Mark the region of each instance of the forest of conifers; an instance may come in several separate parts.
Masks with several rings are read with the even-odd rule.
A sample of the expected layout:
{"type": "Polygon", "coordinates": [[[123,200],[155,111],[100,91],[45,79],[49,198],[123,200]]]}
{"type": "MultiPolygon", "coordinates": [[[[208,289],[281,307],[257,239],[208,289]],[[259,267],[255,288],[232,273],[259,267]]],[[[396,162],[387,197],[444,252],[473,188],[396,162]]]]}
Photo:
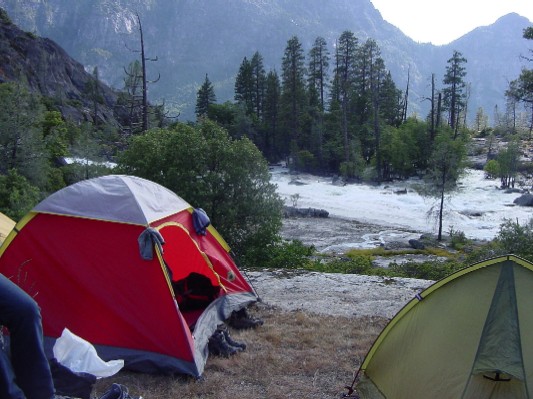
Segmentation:
{"type": "Polygon", "coordinates": [[[287,160],[291,168],[314,173],[336,173],[348,178],[375,180],[380,181],[422,174],[427,170],[437,134],[447,132],[454,139],[468,140],[474,134],[487,135],[491,132],[516,133],[521,126],[525,131],[531,130],[531,94],[527,95],[521,77],[511,83],[509,91],[501,94],[507,98],[508,109],[501,112],[494,110],[496,120],[489,130],[487,111],[482,109],[477,110],[475,121],[469,123],[467,119],[468,100],[470,88],[467,75],[467,61],[460,52],[454,51],[440,74],[436,71],[431,77],[431,85],[425,97],[430,104],[430,113],[426,115],[408,115],[409,85],[401,90],[394,83],[375,41],[371,39],[361,43],[351,31],[344,31],[337,40],[335,49],[330,51],[324,39],[318,36],[310,50],[306,53],[297,37],[293,37],[287,42],[279,73],[274,70],[265,72],[261,54],[257,52],[241,62],[236,78],[234,103],[216,104],[215,90],[206,74],[204,83],[198,92],[196,111],[197,117],[206,116],[224,126],[234,137],[245,136],[250,137],[269,161],[287,160]]]}

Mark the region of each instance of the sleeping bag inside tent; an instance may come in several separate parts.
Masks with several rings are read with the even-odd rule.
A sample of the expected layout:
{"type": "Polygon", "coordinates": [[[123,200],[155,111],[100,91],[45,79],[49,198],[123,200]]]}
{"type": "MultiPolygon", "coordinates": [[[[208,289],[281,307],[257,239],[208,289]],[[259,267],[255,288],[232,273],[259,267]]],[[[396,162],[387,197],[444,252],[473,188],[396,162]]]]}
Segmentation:
{"type": "Polygon", "coordinates": [[[41,309],[47,354],[51,357],[53,344],[65,328],[94,345],[103,360],[124,359],[126,369],[157,373],[182,373],[198,376],[202,374],[208,354],[207,344],[216,327],[236,311],[257,300],[257,295],[238,269],[225,242],[213,227],[202,209],[193,209],[188,203],[171,191],[153,182],[132,176],[112,175],[79,182],[56,192],[40,203],[20,221],[8,237],[0,252],[0,272],[13,280],[36,300],[41,309]]]}
{"type": "Polygon", "coordinates": [[[533,264],[512,254],[477,263],[453,274],[429,287],[408,303],[386,326],[368,353],[359,371],[359,381],[355,389],[361,398],[406,398],[530,398],[533,393],[533,277],[533,264]]]}

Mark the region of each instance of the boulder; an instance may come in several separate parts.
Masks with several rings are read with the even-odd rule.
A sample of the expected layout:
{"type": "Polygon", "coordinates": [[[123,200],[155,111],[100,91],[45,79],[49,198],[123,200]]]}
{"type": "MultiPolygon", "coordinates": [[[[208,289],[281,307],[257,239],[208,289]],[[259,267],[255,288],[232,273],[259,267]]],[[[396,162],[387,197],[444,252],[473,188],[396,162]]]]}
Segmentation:
{"type": "Polygon", "coordinates": [[[325,218],[329,217],[329,212],[323,209],[311,208],[298,208],[290,206],[284,206],[284,217],[288,218],[289,217],[306,217],[321,218],[325,218]]]}
{"type": "Polygon", "coordinates": [[[521,196],[516,198],[513,202],[514,202],[514,204],[521,206],[529,206],[529,207],[533,206],[533,195],[528,193],[522,195],[521,196]]]}
{"type": "Polygon", "coordinates": [[[411,239],[408,241],[410,246],[414,249],[421,250],[425,249],[425,245],[419,240],[415,239],[411,239]]]}
{"type": "Polygon", "coordinates": [[[392,242],[388,242],[381,245],[385,250],[399,250],[407,248],[409,248],[409,246],[406,242],[398,241],[390,241],[392,242]]]}

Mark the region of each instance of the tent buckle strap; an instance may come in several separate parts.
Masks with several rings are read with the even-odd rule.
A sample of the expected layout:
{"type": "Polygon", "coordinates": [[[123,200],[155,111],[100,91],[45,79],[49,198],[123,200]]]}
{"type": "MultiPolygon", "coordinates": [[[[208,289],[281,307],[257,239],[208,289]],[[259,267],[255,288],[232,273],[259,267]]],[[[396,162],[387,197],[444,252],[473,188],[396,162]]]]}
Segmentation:
{"type": "Polygon", "coordinates": [[[498,371],[496,371],[494,377],[487,375],[483,375],[483,378],[498,382],[506,382],[511,381],[511,378],[504,378],[502,377],[502,373],[498,371]]]}

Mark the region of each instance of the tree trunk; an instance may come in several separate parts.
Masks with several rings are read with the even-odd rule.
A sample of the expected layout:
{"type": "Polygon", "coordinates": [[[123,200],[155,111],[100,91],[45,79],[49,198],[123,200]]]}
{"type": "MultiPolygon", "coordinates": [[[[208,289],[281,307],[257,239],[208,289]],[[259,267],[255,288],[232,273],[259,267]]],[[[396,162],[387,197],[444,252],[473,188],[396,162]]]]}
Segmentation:
{"type": "MultiPolygon", "coordinates": [[[[439,219],[438,223],[439,223],[437,240],[440,241],[442,240],[442,234],[443,216],[444,198],[445,192],[444,187],[444,183],[441,190],[440,206],[439,211],[439,219]]],[[[445,179],[443,176],[443,183],[445,179]]]]}
{"type": "Polygon", "coordinates": [[[380,146],[380,139],[379,116],[379,102],[377,98],[379,94],[375,93],[373,94],[374,98],[374,134],[376,141],[376,162],[377,178],[379,183],[383,180],[382,161],[382,156],[380,146]]]}
{"type": "Polygon", "coordinates": [[[437,128],[440,126],[441,122],[442,104],[442,95],[439,91],[438,95],[437,108],[436,122],[436,126],[437,128]]]}
{"type": "Polygon", "coordinates": [[[435,75],[433,72],[432,76],[431,85],[431,98],[430,103],[431,101],[430,122],[430,139],[431,143],[433,143],[436,133],[436,120],[435,116],[436,112],[435,107],[436,109],[435,102],[435,75]]]}
{"type": "Polygon", "coordinates": [[[141,48],[142,75],[142,128],[143,132],[148,131],[148,113],[147,92],[146,65],[146,61],[144,49],[144,45],[143,32],[141,22],[139,15],[137,15],[139,25],[141,48]]]}
{"type": "Polygon", "coordinates": [[[529,131],[529,136],[528,140],[531,141],[532,137],[533,127],[533,103],[532,101],[531,108],[530,122],[529,131]]]}
{"type": "Polygon", "coordinates": [[[348,133],[348,129],[347,112],[346,95],[343,95],[342,104],[342,119],[343,139],[344,143],[345,159],[346,162],[349,162],[350,158],[349,146],[348,133]]]}
{"type": "Polygon", "coordinates": [[[407,118],[408,101],[408,97],[410,81],[410,66],[408,69],[408,73],[406,89],[404,99],[404,106],[402,112],[402,122],[405,122],[407,118]]]}

